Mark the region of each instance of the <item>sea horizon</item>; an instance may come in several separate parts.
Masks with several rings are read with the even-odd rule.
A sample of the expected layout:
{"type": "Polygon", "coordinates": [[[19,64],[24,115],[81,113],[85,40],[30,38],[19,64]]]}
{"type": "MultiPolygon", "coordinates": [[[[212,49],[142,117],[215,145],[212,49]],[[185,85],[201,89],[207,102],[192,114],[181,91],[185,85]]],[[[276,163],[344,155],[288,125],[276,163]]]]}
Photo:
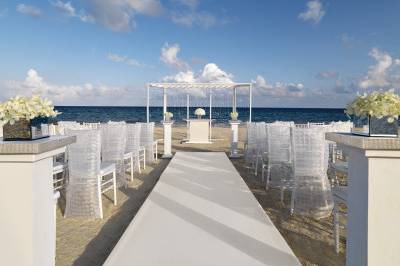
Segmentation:
{"type": "MultiPolygon", "coordinates": [[[[56,106],[55,109],[62,113],[54,121],[58,121],[99,122],[117,121],[125,121],[130,123],[141,122],[146,122],[146,106],[56,106]]],[[[254,107],[252,110],[252,122],[292,121],[296,123],[305,123],[309,122],[328,123],[335,121],[347,121],[349,120],[342,108],[302,108],[260,107],[254,107]]],[[[212,107],[212,117],[215,125],[227,125],[230,119],[231,107],[212,107]]],[[[173,120],[178,124],[184,124],[187,117],[187,107],[168,107],[168,111],[174,114],[173,120]]],[[[162,120],[163,110],[162,106],[150,106],[150,121],[158,123],[162,120]]],[[[239,114],[239,120],[245,122],[249,121],[249,107],[238,107],[237,111],[239,114]]],[[[194,118],[194,110],[200,106],[191,106],[189,110],[189,118],[194,118]]],[[[209,117],[209,106],[201,106],[206,112],[205,118],[209,117]]]]}

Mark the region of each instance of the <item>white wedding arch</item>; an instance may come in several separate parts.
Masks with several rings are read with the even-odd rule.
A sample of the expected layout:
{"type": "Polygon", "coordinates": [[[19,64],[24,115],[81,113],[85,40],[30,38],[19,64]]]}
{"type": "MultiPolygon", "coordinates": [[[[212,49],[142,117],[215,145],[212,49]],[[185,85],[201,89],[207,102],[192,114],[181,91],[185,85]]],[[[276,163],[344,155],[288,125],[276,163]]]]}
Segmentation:
{"type": "MultiPolygon", "coordinates": [[[[163,94],[162,96],[163,114],[164,119],[164,115],[168,110],[168,91],[173,90],[175,95],[177,93],[182,94],[186,94],[186,119],[188,128],[189,131],[190,124],[190,114],[189,112],[192,92],[198,90],[209,90],[208,98],[209,104],[208,131],[208,142],[211,142],[212,117],[213,99],[213,94],[217,92],[214,91],[225,89],[232,90],[232,112],[237,112],[237,90],[241,88],[248,89],[249,101],[249,122],[253,121],[252,120],[252,83],[186,83],[166,82],[162,83],[147,83],[147,88],[146,119],[149,124],[150,120],[150,109],[151,89],[161,89],[163,94]]],[[[204,119],[202,122],[204,123],[204,119]]]]}

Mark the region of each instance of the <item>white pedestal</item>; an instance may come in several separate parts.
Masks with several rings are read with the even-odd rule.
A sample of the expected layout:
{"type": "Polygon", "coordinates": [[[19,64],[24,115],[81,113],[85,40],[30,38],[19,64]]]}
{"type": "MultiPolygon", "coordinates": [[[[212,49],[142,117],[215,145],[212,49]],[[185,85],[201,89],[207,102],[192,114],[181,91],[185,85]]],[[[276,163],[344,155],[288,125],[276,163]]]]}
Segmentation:
{"type": "Polygon", "coordinates": [[[0,186],[3,190],[0,194],[0,247],[1,253],[0,257],[1,265],[28,266],[47,266],[55,264],[55,247],[56,235],[52,168],[53,170],[53,156],[64,151],[66,145],[75,142],[75,137],[53,137],[32,141],[5,142],[0,139],[0,186]]]}
{"type": "Polygon", "coordinates": [[[348,191],[347,203],[348,207],[347,238],[347,265],[400,265],[400,231],[399,227],[400,211],[400,139],[371,138],[344,134],[327,133],[327,139],[334,141],[343,147],[349,156],[348,191]]]}
{"type": "Polygon", "coordinates": [[[206,119],[189,119],[191,120],[187,120],[189,124],[189,134],[187,143],[203,144],[207,144],[211,143],[210,138],[210,120],[206,119]]]}
{"type": "Polygon", "coordinates": [[[229,121],[229,122],[231,126],[231,142],[230,157],[232,158],[236,158],[241,156],[238,153],[238,126],[240,125],[241,121],[229,121]]]}
{"type": "Polygon", "coordinates": [[[162,158],[172,158],[172,153],[171,149],[172,143],[172,127],[173,121],[162,121],[164,128],[164,150],[162,158]]]}

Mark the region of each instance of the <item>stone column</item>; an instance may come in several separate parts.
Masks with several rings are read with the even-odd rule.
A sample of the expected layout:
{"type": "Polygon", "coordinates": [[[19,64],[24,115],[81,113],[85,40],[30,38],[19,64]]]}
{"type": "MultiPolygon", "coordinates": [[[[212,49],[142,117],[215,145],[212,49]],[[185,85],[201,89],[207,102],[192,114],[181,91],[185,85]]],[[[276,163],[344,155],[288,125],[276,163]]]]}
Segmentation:
{"type": "Polygon", "coordinates": [[[162,158],[171,158],[172,156],[171,145],[172,147],[172,127],[173,121],[162,121],[164,128],[164,150],[162,158]]]}
{"type": "Polygon", "coordinates": [[[239,130],[238,126],[240,125],[241,121],[237,120],[233,121],[234,120],[229,121],[229,122],[231,126],[231,147],[230,156],[231,158],[240,157],[240,156],[238,153],[238,130],[239,130]]]}
{"type": "Polygon", "coordinates": [[[13,142],[0,140],[0,186],[3,190],[0,194],[0,239],[1,265],[30,266],[49,266],[55,264],[55,252],[56,234],[53,183],[53,156],[65,151],[65,146],[76,141],[76,137],[52,137],[31,141],[17,141],[13,142]]]}
{"type": "Polygon", "coordinates": [[[399,227],[400,215],[400,138],[379,138],[365,137],[342,133],[327,133],[327,139],[335,142],[342,147],[349,157],[348,188],[347,203],[348,207],[347,230],[347,265],[400,265],[400,231],[399,227]]]}

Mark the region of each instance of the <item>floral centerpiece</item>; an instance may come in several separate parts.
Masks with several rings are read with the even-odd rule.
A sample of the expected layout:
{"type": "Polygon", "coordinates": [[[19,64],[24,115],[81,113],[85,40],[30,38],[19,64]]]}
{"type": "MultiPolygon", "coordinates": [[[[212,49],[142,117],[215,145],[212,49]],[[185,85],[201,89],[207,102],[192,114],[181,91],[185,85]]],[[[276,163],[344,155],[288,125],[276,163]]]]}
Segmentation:
{"type": "Polygon", "coordinates": [[[0,119],[3,123],[3,140],[31,140],[46,137],[41,134],[41,123],[47,123],[47,118],[56,116],[60,113],[54,110],[54,107],[50,101],[46,99],[42,99],[38,96],[34,96],[30,98],[17,96],[3,103],[0,103],[0,119]]]}
{"type": "Polygon", "coordinates": [[[391,137],[398,137],[398,118],[400,114],[400,96],[392,90],[389,91],[377,91],[367,94],[359,95],[355,100],[348,104],[345,112],[353,118],[354,126],[352,132],[354,134],[370,136],[391,137]]]}
{"type": "Polygon", "coordinates": [[[238,113],[235,111],[230,113],[230,118],[231,116],[232,121],[236,121],[238,118],[238,113]]]}
{"type": "Polygon", "coordinates": [[[173,118],[173,113],[169,112],[165,112],[164,115],[165,122],[166,121],[171,121],[171,118],[173,118]]]}
{"type": "Polygon", "coordinates": [[[198,118],[199,119],[201,119],[202,116],[206,116],[204,115],[206,114],[204,109],[200,108],[197,108],[194,113],[198,118]]]}

